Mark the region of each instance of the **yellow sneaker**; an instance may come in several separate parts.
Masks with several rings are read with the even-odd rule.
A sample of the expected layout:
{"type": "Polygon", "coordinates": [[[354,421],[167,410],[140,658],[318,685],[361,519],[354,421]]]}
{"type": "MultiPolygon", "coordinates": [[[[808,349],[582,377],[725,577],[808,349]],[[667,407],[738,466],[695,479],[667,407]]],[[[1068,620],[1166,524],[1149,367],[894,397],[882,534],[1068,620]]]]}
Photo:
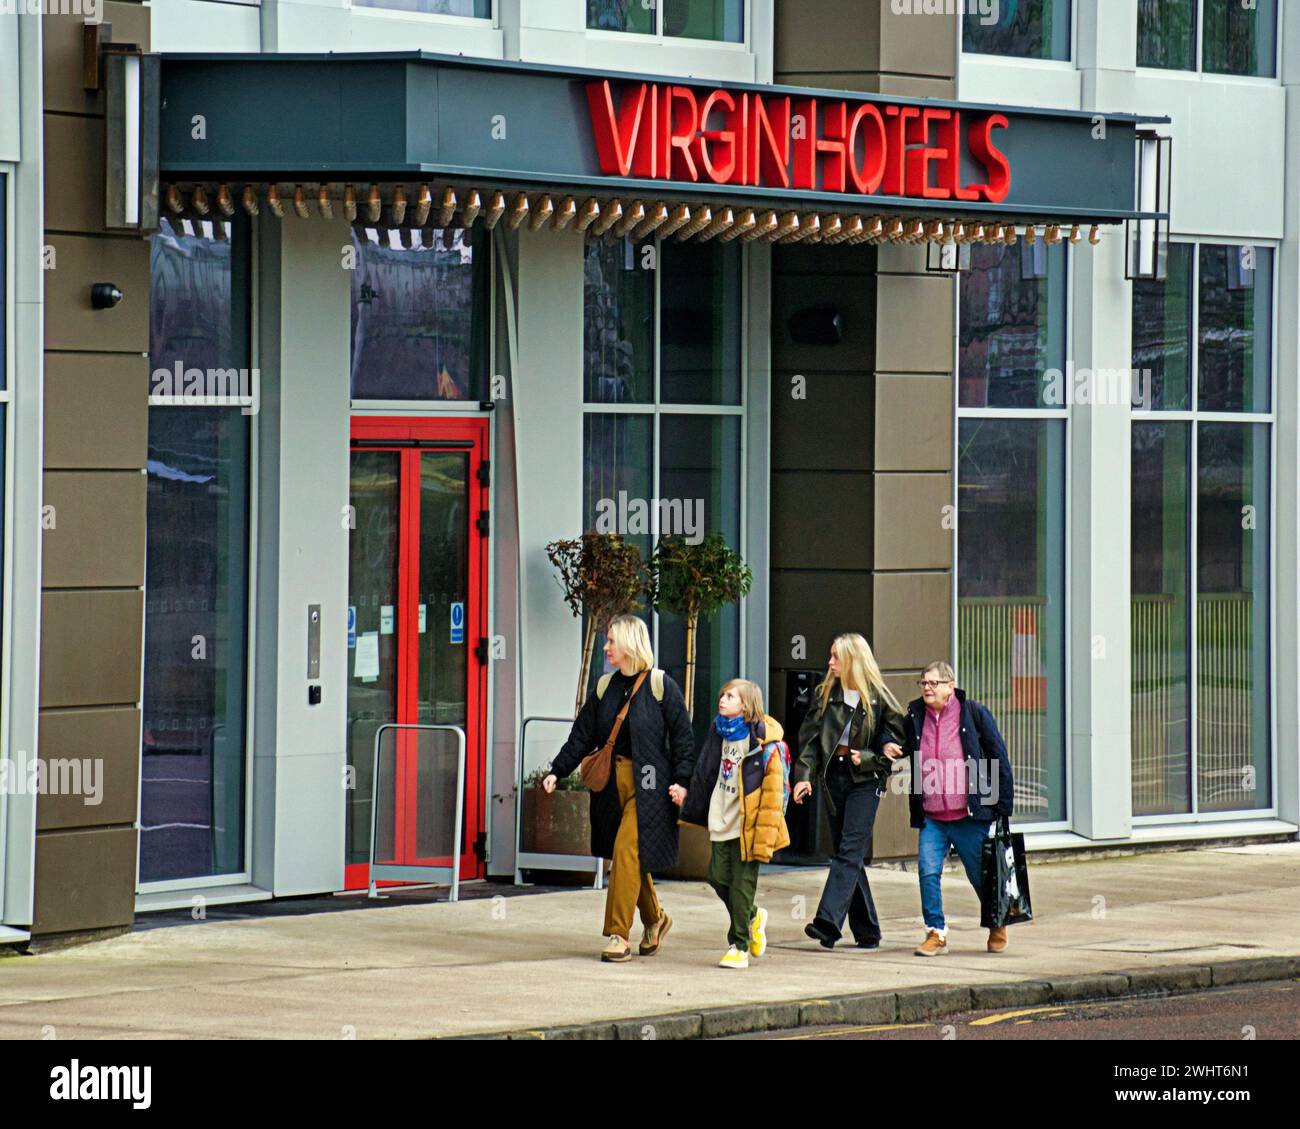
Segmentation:
{"type": "Polygon", "coordinates": [[[766,925],[768,918],[768,910],[758,907],[750,924],[750,953],[755,959],[763,956],[766,949],[766,925]]]}
{"type": "Polygon", "coordinates": [[[749,967],[749,960],[748,953],[742,952],[732,945],[720,960],[719,967],[730,969],[744,969],[749,967]]]}
{"type": "Polygon", "coordinates": [[[601,961],[619,963],[630,961],[632,957],[630,945],[627,940],[617,935],[613,935],[609,939],[608,943],[601,953],[601,961]]]}

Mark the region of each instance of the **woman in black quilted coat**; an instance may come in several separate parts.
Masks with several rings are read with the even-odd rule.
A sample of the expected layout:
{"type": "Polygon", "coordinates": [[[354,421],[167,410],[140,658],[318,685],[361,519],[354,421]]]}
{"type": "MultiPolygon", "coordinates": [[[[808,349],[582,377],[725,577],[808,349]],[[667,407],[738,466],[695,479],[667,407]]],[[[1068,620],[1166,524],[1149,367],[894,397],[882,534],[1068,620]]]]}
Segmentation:
{"type": "Polygon", "coordinates": [[[639,947],[641,956],[655,955],[673,921],[659,905],[650,871],[669,869],[676,863],[678,847],[678,810],[673,799],[684,794],[695,764],[696,750],[690,719],[680,687],[656,668],[645,623],[635,616],[623,615],[611,620],[604,649],[608,663],[618,669],[601,679],[597,693],[589,697],[542,785],[547,792],[553,791],[558,778],[573,772],[584,757],[604,746],[625,703],[629,710],[616,738],[608,786],[591,794],[591,847],[593,855],[614,860],[606,898],[604,935],[610,939],[601,956],[604,961],[623,962],[631,959],[630,933],[634,911],[639,909],[644,930],[639,947]]]}

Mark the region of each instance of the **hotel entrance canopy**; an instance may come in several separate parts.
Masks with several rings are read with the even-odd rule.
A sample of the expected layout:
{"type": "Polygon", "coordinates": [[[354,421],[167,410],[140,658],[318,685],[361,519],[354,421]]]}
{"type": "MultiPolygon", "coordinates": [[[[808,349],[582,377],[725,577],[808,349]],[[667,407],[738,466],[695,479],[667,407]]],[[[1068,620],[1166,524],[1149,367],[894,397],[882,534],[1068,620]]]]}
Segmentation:
{"type": "Polygon", "coordinates": [[[335,215],[394,226],[456,223],[561,228],[604,234],[840,242],[1015,242],[1017,222],[1030,240],[1039,225],[1051,242],[1065,225],[1078,242],[1080,226],[1112,224],[1138,219],[1167,221],[1167,211],[1139,210],[1139,151],[1144,125],[1168,119],[973,104],[772,85],[748,85],[411,53],[333,55],[164,55],[162,61],[159,164],[165,206],[176,215],[231,214],[238,203],[255,212],[264,200],[276,214],[335,215]]]}

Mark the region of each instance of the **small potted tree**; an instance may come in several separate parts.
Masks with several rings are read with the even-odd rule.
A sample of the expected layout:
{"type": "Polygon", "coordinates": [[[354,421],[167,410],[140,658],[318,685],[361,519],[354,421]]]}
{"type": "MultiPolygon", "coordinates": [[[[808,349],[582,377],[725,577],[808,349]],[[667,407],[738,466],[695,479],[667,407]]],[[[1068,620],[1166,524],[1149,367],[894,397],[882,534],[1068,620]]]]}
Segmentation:
{"type": "MultiPolygon", "coordinates": [[[[654,605],[661,612],[668,612],[683,618],[686,624],[686,657],[684,695],[688,708],[694,720],[697,645],[700,621],[713,618],[725,606],[736,602],[749,593],[752,583],[752,573],[739,554],[730,548],[722,536],[715,532],[695,545],[680,537],[666,535],[660,539],[651,560],[654,605]]],[[[708,830],[691,825],[682,825],[679,838],[679,861],[668,875],[679,878],[700,879],[707,875],[710,853],[708,830]]]]}
{"type": "MultiPolygon", "coordinates": [[[[588,532],[578,539],[556,540],[545,547],[549,559],[556,569],[566,603],[576,617],[585,618],[574,714],[579,714],[587,698],[596,637],[605,631],[612,617],[635,609],[650,585],[649,571],[639,549],[616,535],[588,532]]],[[[590,848],[589,802],[576,771],[558,782],[555,792],[548,795],[540,786],[548,770],[543,765],[526,776],[522,795],[521,844],[524,850],[545,853],[588,855],[590,848]]]]}

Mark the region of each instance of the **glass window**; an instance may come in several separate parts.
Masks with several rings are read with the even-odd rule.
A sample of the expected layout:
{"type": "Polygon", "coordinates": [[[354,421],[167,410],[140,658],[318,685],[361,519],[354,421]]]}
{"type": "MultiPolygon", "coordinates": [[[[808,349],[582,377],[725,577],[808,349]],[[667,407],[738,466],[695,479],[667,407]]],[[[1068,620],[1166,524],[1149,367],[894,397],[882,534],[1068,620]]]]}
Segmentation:
{"type": "Polygon", "coordinates": [[[654,19],[655,6],[639,0],[587,0],[587,27],[592,29],[650,34],[655,34],[654,19]]]}
{"type": "Polygon", "coordinates": [[[970,696],[990,707],[1005,738],[1016,779],[1016,815],[1031,822],[1065,819],[1064,663],[1065,659],[1064,579],[1065,420],[964,417],[959,420],[958,608],[958,682],[970,696]]]}
{"type": "Polygon", "coordinates": [[[1066,293],[1065,244],[1048,246],[1040,242],[1032,245],[972,245],[971,267],[960,274],[959,391],[961,407],[1027,408],[1062,405],[1051,403],[1051,373],[1063,373],[1065,362],[1066,293]]]}
{"type": "Polygon", "coordinates": [[[1189,408],[1192,368],[1193,244],[1170,242],[1168,252],[1167,280],[1138,280],[1133,283],[1132,331],[1133,337],[1133,367],[1138,373],[1139,386],[1146,394],[1146,404],[1156,410],[1185,410],[1189,408]]]}
{"type": "Polygon", "coordinates": [[[590,403],[652,403],[654,398],[655,344],[654,306],[656,285],[653,265],[657,253],[653,241],[637,244],[628,238],[609,242],[594,240],[587,244],[584,273],[584,399],[590,403]]]}
{"type": "Polygon", "coordinates": [[[456,16],[487,19],[491,18],[491,0],[353,0],[354,6],[370,7],[428,14],[456,16]]]}
{"type": "Polygon", "coordinates": [[[1202,410],[1262,412],[1270,411],[1272,358],[1272,249],[1250,246],[1201,245],[1200,250],[1199,313],[1198,334],[1199,406],[1202,410]]]}
{"type": "Polygon", "coordinates": [[[1131,694],[1133,811],[1136,816],[1191,812],[1191,706],[1190,599],[1188,586],[1191,568],[1189,485],[1191,478],[1190,422],[1134,422],[1132,426],[1131,588],[1132,648],[1131,694]]]}
{"type": "MultiPolygon", "coordinates": [[[[232,874],[245,870],[244,830],[250,418],[236,406],[153,406],[148,421],[146,580],[139,876],[143,882],[232,874]]],[[[247,244],[242,221],[218,224],[221,239],[176,232],[165,217],[152,241],[150,369],[155,392],[175,372],[210,374],[234,369],[247,384],[247,244]]]]}
{"type": "Polygon", "coordinates": [[[482,401],[487,365],[488,299],[488,236],[480,227],[469,233],[460,228],[404,229],[355,225],[351,231],[356,261],[352,276],[351,337],[351,394],[353,399],[482,401]]]}
{"type": "Polygon", "coordinates": [[[661,248],[662,289],[661,336],[661,400],[666,403],[739,405],[741,401],[741,258],[740,247],[735,243],[665,243],[661,248]]]}
{"type": "Polygon", "coordinates": [[[1197,567],[1197,793],[1200,812],[1262,808],[1270,805],[1269,722],[1271,715],[1269,672],[1270,628],[1269,568],[1270,460],[1269,424],[1202,423],[1198,427],[1197,567]]]}
{"type": "Polygon", "coordinates": [[[1138,23],[1137,66],[1176,70],[1195,70],[1197,66],[1197,0],[1138,0],[1138,23]]]}
{"type": "Polygon", "coordinates": [[[744,0],[659,0],[663,4],[664,18],[663,32],[667,36],[730,42],[744,42],[744,0]]]}
{"type": "Polygon", "coordinates": [[[1069,60],[1071,51],[1071,0],[1019,0],[1015,2],[983,0],[968,4],[963,19],[963,49],[967,52],[1047,60],[1069,60]]]}
{"type": "MultiPolygon", "coordinates": [[[[650,556],[658,533],[698,538],[720,532],[733,549],[741,546],[742,307],[740,246],[641,242],[592,240],[586,248],[584,398],[591,406],[584,417],[584,529],[619,533],[650,556]],[[685,414],[673,404],[712,405],[713,412],[685,414]],[[631,411],[602,410],[600,404],[634,405],[631,411]]],[[[707,727],[719,678],[733,676],[739,668],[739,609],[732,607],[699,628],[694,722],[701,737],[707,727]]],[[[666,614],[658,617],[657,661],[681,682],[686,669],[686,625],[666,614]]],[[[603,666],[598,654],[593,665],[593,685],[603,666]]]]}
{"type": "Polygon", "coordinates": [[[1276,70],[1277,0],[1204,0],[1204,51],[1202,66],[1204,72],[1247,76],[1274,77],[1276,70]]]}

